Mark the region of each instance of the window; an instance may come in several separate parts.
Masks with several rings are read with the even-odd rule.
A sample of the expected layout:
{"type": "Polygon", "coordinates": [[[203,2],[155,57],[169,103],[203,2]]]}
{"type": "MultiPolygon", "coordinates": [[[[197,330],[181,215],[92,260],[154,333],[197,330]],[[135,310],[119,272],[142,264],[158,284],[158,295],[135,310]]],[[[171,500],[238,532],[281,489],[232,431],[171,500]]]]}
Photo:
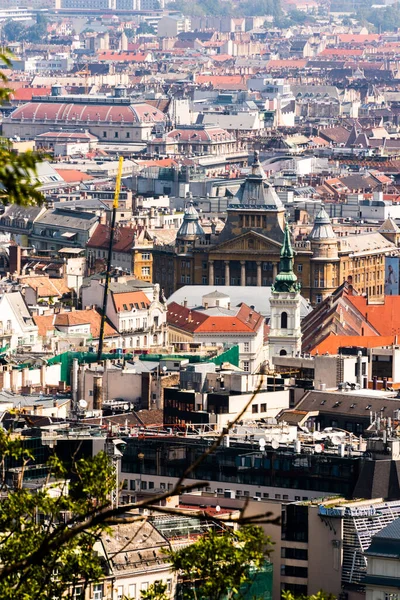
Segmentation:
{"type": "Polygon", "coordinates": [[[203,276],[202,279],[202,283],[203,285],[207,285],[208,281],[206,276],[203,276]]]}
{"type": "Polygon", "coordinates": [[[103,131],[103,138],[107,138],[107,132],[105,131],[103,131]]]}
{"type": "Polygon", "coordinates": [[[12,322],[11,320],[7,320],[7,324],[6,327],[7,331],[10,331],[12,328],[12,322]]]}
{"type": "Polygon", "coordinates": [[[126,132],[126,138],[130,138],[130,132],[126,132]]]}
{"type": "Polygon", "coordinates": [[[118,132],[116,131],[114,134],[114,138],[118,138],[119,136],[118,132]]]}
{"type": "Polygon", "coordinates": [[[191,279],[190,275],[187,275],[186,278],[186,283],[189,284],[191,283],[191,279]]]}
{"type": "Polygon", "coordinates": [[[249,352],[250,348],[250,343],[248,342],[244,342],[243,347],[243,351],[245,352],[249,352]]]}
{"type": "Polygon", "coordinates": [[[281,329],[287,329],[288,325],[288,316],[286,312],[282,312],[281,315],[281,329]]]}
{"type": "Polygon", "coordinates": [[[76,600],[83,600],[84,596],[84,592],[82,584],[77,586],[76,585],[73,591],[73,599],[76,600]]]}
{"type": "Polygon", "coordinates": [[[130,489],[131,491],[135,491],[135,486],[136,488],[135,481],[136,480],[130,480],[130,489]]]}
{"type": "Polygon", "coordinates": [[[172,589],[172,579],[167,579],[166,582],[167,588],[167,592],[170,593],[171,593],[172,589]]]}
{"type": "Polygon", "coordinates": [[[124,587],[122,586],[118,586],[117,589],[117,598],[118,600],[122,600],[122,599],[124,595],[124,587]]]}
{"type": "Polygon", "coordinates": [[[150,253],[149,253],[145,252],[147,253],[142,253],[142,260],[150,260],[150,253]]]}
{"type": "Polygon", "coordinates": [[[93,588],[93,600],[102,600],[103,596],[103,585],[101,584],[95,584],[93,588]]]}
{"type": "Polygon", "coordinates": [[[142,267],[142,275],[145,276],[149,276],[150,274],[150,267],[142,267]]]}
{"type": "Polygon", "coordinates": [[[294,577],[307,578],[308,576],[308,569],[305,567],[294,566],[288,565],[281,565],[281,575],[285,576],[294,577]]]}
{"type": "Polygon", "coordinates": [[[266,403],[262,403],[264,404],[261,404],[260,408],[260,412],[265,412],[267,411],[267,407],[266,403]]]}
{"type": "Polygon", "coordinates": [[[181,283],[185,283],[185,275],[181,275],[181,283]]]}
{"type": "Polygon", "coordinates": [[[136,584],[130,584],[128,588],[128,597],[132,599],[135,599],[136,597],[136,584]]]}
{"type": "Polygon", "coordinates": [[[303,265],[302,264],[298,264],[297,267],[297,271],[300,273],[302,273],[303,269],[303,265]]]}
{"type": "Polygon", "coordinates": [[[281,557],[283,558],[299,560],[308,560],[308,549],[290,548],[282,547],[281,550],[281,557]]]}
{"type": "Polygon", "coordinates": [[[285,356],[287,355],[287,351],[284,349],[282,349],[279,354],[281,356],[285,356]]]}
{"type": "Polygon", "coordinates": [[[254,414],[258,413],[258,405],[252,405],[252,413],[254,414]]]}
{"type": "Polygon", "coordinates": [[[321,303],[322,301],[322,296],[321,294],[317,294],[316,297],[316,303],[321,303]]]}
{"type": "Polygon", "coordinates": [[[245,372],[249,372],[250,368],[249,370],[249,361],[244,361],[243,364],[243,371],[245,372]]]}
{"type": "Polygon", "coordinates": [[[149,583],[147,582],[142,582],[141,585],[141,591],[147,591],[148,589],[149,583]]]}

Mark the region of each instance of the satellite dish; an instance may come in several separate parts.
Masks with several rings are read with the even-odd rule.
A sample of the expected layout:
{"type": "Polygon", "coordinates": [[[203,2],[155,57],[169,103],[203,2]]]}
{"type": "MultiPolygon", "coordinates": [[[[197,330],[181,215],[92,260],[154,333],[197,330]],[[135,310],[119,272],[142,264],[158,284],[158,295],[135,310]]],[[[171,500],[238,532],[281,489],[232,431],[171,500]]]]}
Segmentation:
{"type": "Polygon", "coordinates": [[[218,504],[215,509],[217,513],[218,512],[219,513],[221,509],[221,508],[218,504]]]}
{"type": "Polygon", "coordinates": [[[264,448],[266,444],[266,442],[264,438],[260,438],[259,440],[259,444],[260,448],[264,448]]]}
{"type": "Polygon", "coordinates": [[[272,444],[272,448],[276,450],[277,449],[278,449],[280,445],[278,441],[277,440],[273,440],[271,446],[272,444]]]}
{"type": "Polygon", "coordinates": [[[335,446],[336,446],[340,445],[341,441],[341,438],[337,435],[335,435],[331,437],[331,443],[335,446]]]}
{"type": "Polygon", "coordinates": [[[125,411],[129,410],[129,404],[125,404],[124,403],[123,408],[125,411]]]}
{"type": "Polygon", "coordinates": [[[82,399],[80,399],[78,403],[80,408],[83,409],[87,408],[88,404],[86,400],[82,399]]]}
{"type": "Polygon", "coordinates": [[[316,453],[318,454],[322,453],[323,449],[323,446],[320,444],[316,444],[314,447],[315,454],[316,453]]]}

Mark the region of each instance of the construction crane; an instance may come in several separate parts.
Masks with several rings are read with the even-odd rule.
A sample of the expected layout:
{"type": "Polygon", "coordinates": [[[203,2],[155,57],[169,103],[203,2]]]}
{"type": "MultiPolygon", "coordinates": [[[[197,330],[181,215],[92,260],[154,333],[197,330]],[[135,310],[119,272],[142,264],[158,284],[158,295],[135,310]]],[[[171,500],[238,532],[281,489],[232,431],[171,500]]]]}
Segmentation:
{"type": "Polygon", "coordinates": [[[89,76],[91,75],[91,71],[89,69],[88,64],[90,63],[86,63],[84,68],[74,74],[79,75],[84,75],[85,77],[85,86],[84,88],[86,96],[89,92],[89,76]]]}
{"type": "Polygon", "coordinates": [[[98,349],[97,360],[100,361],[102,356],[104,339],[104,332],[107,308],[108,294],[111,266],[112,252],[114,237],[116,226],[116,215],[120,192],[122,174],[123,162],[123,158],[121,155],[119,162],[115,188],[114,199],[112,209],[112,214],[110,235],[109,242],[106,273],[106,276],[104,288],[103,305],[102,309],[98,349]]]}

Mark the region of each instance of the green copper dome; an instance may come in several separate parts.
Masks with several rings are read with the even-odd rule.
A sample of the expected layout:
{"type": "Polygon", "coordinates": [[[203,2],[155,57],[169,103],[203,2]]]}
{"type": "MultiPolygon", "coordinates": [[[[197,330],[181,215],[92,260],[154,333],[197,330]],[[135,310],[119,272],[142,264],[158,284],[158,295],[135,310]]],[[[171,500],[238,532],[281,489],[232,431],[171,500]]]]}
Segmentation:
{"type": "Polygon", "coordinates": [[[274,284],[272,287],[272,292],[279,293],[279,292],[290,293],[297,293],[300,289],[300,285],[293,270],[293,263],[294,253],[291,245],[289,228],[287,222],[284,233],[284,240],[280,255],[280,262],[279,273],[276,277],[274,284]]]}

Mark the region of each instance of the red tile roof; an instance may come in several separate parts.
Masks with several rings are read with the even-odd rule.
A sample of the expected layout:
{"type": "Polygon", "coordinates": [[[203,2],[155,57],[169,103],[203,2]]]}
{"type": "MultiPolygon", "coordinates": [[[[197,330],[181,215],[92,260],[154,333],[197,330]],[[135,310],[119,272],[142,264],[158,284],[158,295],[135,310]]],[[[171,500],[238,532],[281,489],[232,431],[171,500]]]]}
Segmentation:
{"type": "Polygon", "coordinates": [[[100,51],[98,54],[98,59],[102,61],[125,62],[130,62],[143,63],[147,61],[149,57],[149,53],[140,53],[125,51],[127,52],[111,51],[100,51]]]}
{"type": "Polygon", "coordinates": [[[45,338],[48,332],[54,331],[54,325],[53,323],[55,315],[33,315],[33,319],[35,324],[38,328],[38,335],[45,338]]]}
{"type": "MultiPolygon", "coordinates": [[[[101,315],[94,309],[88,309],[84,310],[80,310],[56,314],[54,322],[56,327],[71,327],[79,325],[90,325],[90,330],[93,337],[98,338],[100,333],[101,315]]],[[[111,324],[106,321],[104,330],[105,336],[117,336],[118,333],[111,324]]]]}
{"type": "Polygon", "coordinates": [[[327,337],[312,350],[310,354],[323,354],[327,353],[336,355],[341,347],[353,347],[372,348],[384,346],[391,346],[395,341],[395,336],[357,336],[335,335],[334,333],[330,333],[327,337]]]}
{"type": "Polygon", "coordinates": [[[304,68],[309,60],[307,59],[284,59],[280,60],[276,59],[272,59],[267,62],[267,69],[282,68],[304,68]]]}
{"type": "Polygon", "coordinates": [[[319,57],[324,56],[344,56],[342,57],[351,56],[361,56],[364,54],[364,50],[351,48],[327,48],[324,50],[318,55],[319,57]]]}
{"type": "Polygon", "coordinates": [[[352,43],[363,44],[367,42],[371,42],[380,40],[381,35],[377,34],[341,34],[337,37],[341,43],[352,43]]]}
{"type": "Polygon", "coordinates": [[[362,296],[349,296],[349,300],[365,317],[369,324],[377,330],[381,335],[385,336],[396,335],[400,334],[400,295],[394,296],[385,296],[383,304],[368,304],[367,298],[362,296]]]}
{"type": "MultiPolygon", "coordinates": [[[[134,245],[134,239],[137,234],[137,230],[129,227],[118,227],[116,231],[115,240],[113,246],[113,252],[125,252],[130,253],[134,245]]],[[[98,224],[90,239],[87,244],[87,247],[92,248],[100,248],[108,249],[110,229],[106,224],[98,224]]]]}
{"type": "Polygon", "coordinates": [[[147,296],[141,291],[135,291],[137,292],[132,292],[112,293],[112,296],[115,308],[117,312],[130,311],[134,309],[139,309],[141,310],[146,309],[150,306],[150,302],[147,296]]]}
{"type": "Polygon", "coordinates": [[[208,315],[200,311],[192,310],[173,302],[168,307],[168,313],[167,320],[169,324],[178,328],[194,333],[232,333],[234,332],[247,333],[258,330],[264,323],[263,317],[244,303],[241,304],[236,315],[224,315],[214,316],[208,315]]]}
{"type": "MultiPolygon", "coordinates": [[[[21,101],[31,101],[33,96],[49,96],[51,92],[51,88],[47,87],[43,88],[35,87],[19,87],[18,89],[14,89],[10,95],[10,100],[21,101]]],[[[13,87],[12,83],[9,87],[13,87]]]]}
{"type": "Polygon", "coordinates": [[[93,180],[94,177],[86,173],[73,169],[56,169],[57,173],[63,178],[65,182],[70,183],[93,180]]]}

